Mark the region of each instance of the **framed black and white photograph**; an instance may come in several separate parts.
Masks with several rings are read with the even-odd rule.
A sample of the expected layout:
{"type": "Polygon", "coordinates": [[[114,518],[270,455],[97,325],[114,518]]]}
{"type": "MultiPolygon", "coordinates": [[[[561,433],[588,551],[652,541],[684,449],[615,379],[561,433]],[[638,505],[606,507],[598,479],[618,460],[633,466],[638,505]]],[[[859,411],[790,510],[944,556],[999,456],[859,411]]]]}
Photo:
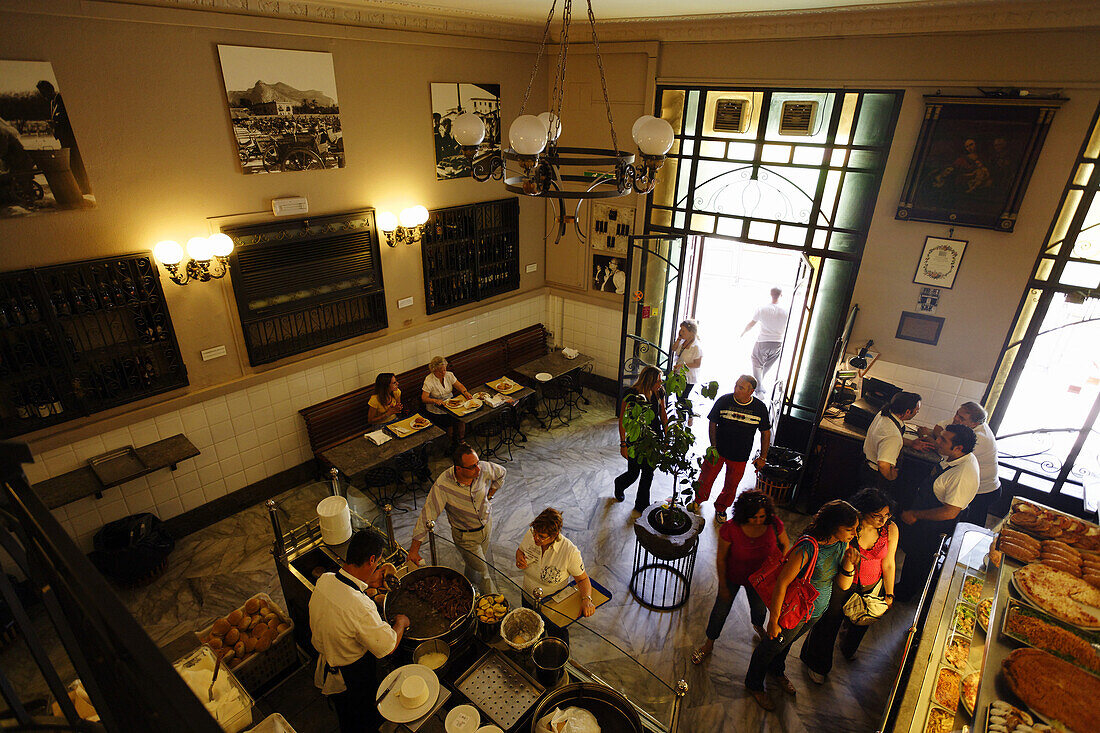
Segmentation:
{"type": "Polygon", "coordinates": [[[903,311],[901,315],[895,338],[902,339],[930,345],[937,345],[945,320],[944,318],[920,313],[903,311]]]}
{"type": "Polygon", "coordinates": [[[499,152],[501,140],[500,105],[500,84],[457,83],[430,83],[433,133],[437,180],[447,180],[472,176],[470,165],[452,134],[451,128],[454,118],[465,112],[471,112],[479,116],[485,124],[486,135],[475,156],[480,156],[491,151],[499,152]]]}
{"type": "Polygon", "coordinates": [[[93,208],[96,202],[67,108],[50,61],[0,60],[0,218],[23,217],[63,210],[93,208]]]}
{"type": "Polygon", "coordinates": [[[345,166],[344,145],[332,56],[330,53],[240,46],[219,45],[218,50],[238,157],[244,174],[252,174],[341,168],[345,166]]]}
{"type": "Polygon", "coordinates": [[[633,231],[635,212],[635,207],[592,202],[591,206],[592,210],[592,223],[589,238],[589,242],[593,249],[610,251],[619,253],[625,257],[629,238],[633,231]]]}
{"type": "Polygon", "coordinates": [[[627,283],[626,258],[610,255],[594,254],[592,260],[593,275],[592,286],[593,290],[616,295],[625,295],[627,283]]]}
{"type": "Polygon", "coordinates": [[[934,286],[945,289],[952,289],[968,241],[928,236],[926,240],[912,281],[917,284],[934,286]]]}
{"type": "Polygon", "coordinates": [[[1012,232],[1030,178],[1056,111],[1065,100],[1058,98],[1030,98],[1008,99],[996,97],[956,98],[928,96],[925,114],[896,214],[897,219],[960,225],[1012,232]]]}

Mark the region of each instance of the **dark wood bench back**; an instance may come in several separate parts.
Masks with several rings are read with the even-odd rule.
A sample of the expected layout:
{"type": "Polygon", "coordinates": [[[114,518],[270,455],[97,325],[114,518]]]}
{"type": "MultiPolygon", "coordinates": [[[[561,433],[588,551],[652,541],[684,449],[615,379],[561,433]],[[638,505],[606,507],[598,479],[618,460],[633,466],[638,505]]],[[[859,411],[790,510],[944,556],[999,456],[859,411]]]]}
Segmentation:
{"type": "Polygon", "coordinates": [[[311,446],[315,455],[350,439],[364,434],[370,430],[368,419],[368,401],[374,393],[373,384],[299,410],[306,423],[307,431],[311,446]]]}
{"type": "Polygon", "coordinates": [[[548,334],[544,326],[539,323],[514,332],[503,337],[507,352],[508,369],[511,370],[525,363],[546,355],[549,351],[548,342],[548,334]]]}
{"type": "Polygon", "coordinates": [[[423,389],[423,383],[429,372],[427,365],[422,365],[396,375],[402,394],[402,404],[407,415],[419,411],[422,405],[421,396],[423,389]]]}
{"type": "Polygon", "coordinates": [[[448,358],[448,368],[467,389],[473,391],[486,382],[504,376],[507,370],[507,358],[505,345],[503,339],[498,339],[467,349],[448,358]]]}

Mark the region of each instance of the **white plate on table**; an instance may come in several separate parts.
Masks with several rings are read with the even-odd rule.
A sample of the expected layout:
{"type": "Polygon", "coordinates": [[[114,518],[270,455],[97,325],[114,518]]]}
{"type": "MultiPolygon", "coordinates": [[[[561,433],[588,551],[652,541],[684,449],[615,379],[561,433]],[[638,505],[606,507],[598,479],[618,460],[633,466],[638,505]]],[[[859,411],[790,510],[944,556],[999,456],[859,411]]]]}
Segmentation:
{"type": "MultiPolygon", "coordinates": [[[[412,708],[406,707],[399,698],[400,694],[401,681],[400,679],[378,704],[378,711],[387,720],[397,723],[411,722],[427,714],[435,703],[439,695],[440,687],[438,678],[434,671],[424,665],[416,664],[409,664],[396,669],[384,678],[375,693],[375,697],[384,690],[399,676],[403,679],[407,675],[416,675],[423,678],[428,687],[428,697],[424,703],[412,708]]],[[[368,699],[364,704],[370,704],[368,699]]]]}
{"type": "Polygon", "coordinates": [[[483,406],[482,400],[478,399],[470,399],[464,403],[463,407],[467,410],[471,411],[479,409],[483,406]]]}
{"type": "Polygon", "coordinates": [[[535,379],[541,382],[548,382],[552,380],[552,374],[545,372],[542,372],[535,374],[535,379]]]}

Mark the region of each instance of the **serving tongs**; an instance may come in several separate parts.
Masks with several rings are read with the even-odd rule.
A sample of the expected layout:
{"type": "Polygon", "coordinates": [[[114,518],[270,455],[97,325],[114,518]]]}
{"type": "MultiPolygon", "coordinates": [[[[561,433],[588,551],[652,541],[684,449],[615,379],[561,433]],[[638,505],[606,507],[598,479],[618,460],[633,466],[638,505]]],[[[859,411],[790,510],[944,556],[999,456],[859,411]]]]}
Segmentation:
{"type": "Polygon", "coordinates": [[[208,701],[212,702],[214,698],[213,693],[215,684],[219,674],[222,663],[222,657],[217,657],[212,679],[211,683],[208,690],[208,701]]]}

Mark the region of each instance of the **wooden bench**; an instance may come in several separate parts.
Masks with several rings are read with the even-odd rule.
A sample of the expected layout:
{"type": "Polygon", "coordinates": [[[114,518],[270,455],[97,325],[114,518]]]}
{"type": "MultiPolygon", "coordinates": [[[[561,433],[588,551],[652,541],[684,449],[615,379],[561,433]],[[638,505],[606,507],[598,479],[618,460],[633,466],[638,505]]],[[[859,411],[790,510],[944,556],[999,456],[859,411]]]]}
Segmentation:
{"type": "MultiPolygon", "coordinates": [[[[536,324],[447,357],[449,368],[468,389],[475,389],[486,382],[512,372],[518,366],[548,353],[548,333],[542,324],[536,324]]],[[[372,428],[367,422],[369,398],[373,395],[375,387],[371,384],[298,411],[305,421],[311,447],[315,456],[320,457],[320,453],[369,432],[372,428]]],[[[420,409],[423,383],[429,372],[426,363],[397,375],[405,413],[412,414],[420,409]]]]}

